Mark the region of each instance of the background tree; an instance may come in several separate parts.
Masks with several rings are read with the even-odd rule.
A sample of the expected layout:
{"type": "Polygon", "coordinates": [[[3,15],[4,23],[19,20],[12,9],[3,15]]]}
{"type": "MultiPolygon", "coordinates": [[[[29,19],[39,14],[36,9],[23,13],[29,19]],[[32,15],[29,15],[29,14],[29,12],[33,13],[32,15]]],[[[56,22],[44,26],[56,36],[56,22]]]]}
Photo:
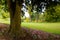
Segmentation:
{"type": "Polygon", "coordinates": [[[59,4],[60,6],[60,2],[56,1],[50,1],[49,5],[47,5],[47,9],[45,15],[45,21],[50,22],[58,22],[60,19],[60,12],[59,14],[60,9],[59,4]],[[59,8],[59,9],[58,10],[58,8],[59,8]],[[58,11],[58,12],[57,13],[57,11],[58,11]]]}

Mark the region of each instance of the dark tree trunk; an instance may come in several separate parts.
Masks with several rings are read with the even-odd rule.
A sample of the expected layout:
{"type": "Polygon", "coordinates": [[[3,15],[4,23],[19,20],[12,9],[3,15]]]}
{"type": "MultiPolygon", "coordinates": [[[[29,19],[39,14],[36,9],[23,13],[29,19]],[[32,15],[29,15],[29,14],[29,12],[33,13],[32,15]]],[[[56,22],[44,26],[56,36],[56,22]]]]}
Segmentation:
{"type": "Polygon", "coordinates": [[[11,36],[12,34],[12,37],[16,40],[18,40],[18,37],[21,33],[21,16],[20,18],[21,14],[21,9],[22,5],[21,0],[20,2],[21,4],[19,5],[17,0],[14,1],[16,2],[12,2],[12,0],[7,0],[8,7],[10,12],[10,27],[9,31],[8,31],[11,36]]]}

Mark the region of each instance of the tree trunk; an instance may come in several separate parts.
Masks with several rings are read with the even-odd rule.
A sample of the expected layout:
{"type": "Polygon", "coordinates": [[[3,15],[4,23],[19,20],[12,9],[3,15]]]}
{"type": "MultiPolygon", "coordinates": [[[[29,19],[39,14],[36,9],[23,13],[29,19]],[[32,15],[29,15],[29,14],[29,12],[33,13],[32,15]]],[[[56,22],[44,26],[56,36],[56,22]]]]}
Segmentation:
{"type": "Polygon", "coordinates": [[[36,12],[36,22],[38,22],[39,18],[39,14],[40,13],[36,12]]]}
{"type": "Polygon", "coordinates": [[[7,2],[10,13],[10,25],[9,34],[13,36],[12,37],[16,40],[18,40],[18,36],[21,35],[21,16],[20,18],[21,14],[21,10],[22,4],[20,5],[19,6],[18,1],[15,1],[15,3],[12,3],[11,0],[7,0],[8,4],[7,2]]]}

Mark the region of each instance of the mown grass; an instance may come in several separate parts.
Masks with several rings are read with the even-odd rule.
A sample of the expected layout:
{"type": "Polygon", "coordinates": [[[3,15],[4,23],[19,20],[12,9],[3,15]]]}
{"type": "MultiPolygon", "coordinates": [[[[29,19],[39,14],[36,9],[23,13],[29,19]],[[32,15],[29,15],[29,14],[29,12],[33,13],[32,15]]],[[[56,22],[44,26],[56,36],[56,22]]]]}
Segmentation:
{"type": "MultiPolygon", "coordinates": [[[[60,34],[60,23],[31,23],[33,22],[28,23],[26,22],[22,22],[21,25],[23,27],[30,28],[38,30],[46,31],[47,32],[56,34],[60,34]]],[[[0,19],[0,23],[3,23],[10,24],[10,22],[8,18],[6,19],[0,19]]]]}
{"type": "Polygon", "coordinates": [[[23,27],[32,28],[33,29],[45,31],[51,33],[56,34],[60,34],[60,23],[24,23],[23,21],[22,25],[23,27]]]}
{"type": "Polygon", "coordinates": [[[8,18],[4,19],[0,18],[0,23],[3,23],[10,24],[10,19],[8,18]]]}

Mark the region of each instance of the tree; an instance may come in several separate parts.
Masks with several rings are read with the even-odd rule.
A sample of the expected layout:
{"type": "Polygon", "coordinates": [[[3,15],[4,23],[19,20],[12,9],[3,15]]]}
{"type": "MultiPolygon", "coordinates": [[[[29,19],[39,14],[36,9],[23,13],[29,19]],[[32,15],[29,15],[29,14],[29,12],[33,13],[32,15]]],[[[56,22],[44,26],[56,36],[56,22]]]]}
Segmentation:
{"type": "Polygon", "coordinates": [[[22,34],[21,31],[21,16],[20,18],[21,14],[21,9],[23,1],[24,0],[7,0],[8,7],[10,14],[10,27],[9,31],[8,31],[11,36],[12,34],[12,37],[16,40],[18,40],[19,36],[18,38],[19,34],[21,36],[20,34],[22,34]]]}
{"type": "Polygon", "coordinates": [[[60,14],[59,13],[60,9],[58,10],[56,9],[60,8],[59,4],[60,6],[59,2],[55,1],[51,1],[51,3],[50,1],[48,6],[47,4],[47,9],[45,15],[45,21],[50,22],[56,22],[60,21],[60,14]],[[57,11],[58,11],[58,12],[57,13],[57,11]]]}

